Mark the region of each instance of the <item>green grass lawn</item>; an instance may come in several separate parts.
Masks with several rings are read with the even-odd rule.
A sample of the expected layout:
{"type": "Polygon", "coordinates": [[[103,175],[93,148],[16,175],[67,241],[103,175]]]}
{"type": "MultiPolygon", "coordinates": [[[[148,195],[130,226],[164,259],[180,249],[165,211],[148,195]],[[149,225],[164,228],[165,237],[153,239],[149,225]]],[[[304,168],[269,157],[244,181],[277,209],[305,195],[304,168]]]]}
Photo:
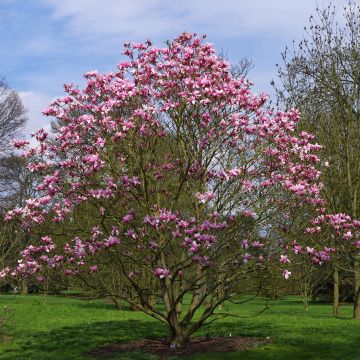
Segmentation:
{"type": "MultiPolygon", "coordinates": [[[[7,332],[8,338],[0,344],[0,360],[50,360],[93,359],[85,353],[98,345],[137,339],[162,337],[166,336],[166,329],[153,319],[138,312],[117,310],[111,305],[98,301],[83,301],[58,297],[48,297],[45,305],[43,296],[0,295],[0,307],[10,306],[14,311],[11,329],[7,332]]],[[[255,317],[249,317],[263,307],[265,301],[260,299],[241,305],[232,305],[228,308],[243,318],[226,318],[212,324],[203,330],[198,335],[223,336],[245,336],[270,337],[273,343],[253,350],[233,353],[196,355],[185,359],[207,360],[264,359],[282,360],[295,359],[323,359],[360,360],[360,323],[351,319],[351,306],[341,307],[341,317],[336,319],[331,317],[331,305],[312,305],[308,312],[304,312],[301,302],[297,297],[289,297],[280,301],[272,302],[269,310],[255,317]]],[[[156,359],[156,357],[138,353],[123,354],[111,359],[137,360],[144,359],[156,359]]]]}

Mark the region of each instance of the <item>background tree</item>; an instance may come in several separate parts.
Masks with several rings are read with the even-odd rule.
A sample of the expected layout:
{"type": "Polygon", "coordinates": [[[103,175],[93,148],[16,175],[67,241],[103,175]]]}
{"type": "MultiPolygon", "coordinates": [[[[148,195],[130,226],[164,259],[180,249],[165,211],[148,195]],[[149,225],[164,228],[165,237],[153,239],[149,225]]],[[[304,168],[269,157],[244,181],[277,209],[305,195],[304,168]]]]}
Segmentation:
{"type": "Polygon", "coordinates": [[[23,201],[30,193],[24,194],[24,181],[25,167],[25,161],[18,158],[13,154],[12,140],[21,135],[23,129],[27,119],[25,110],[18,94],[13,90],[9,89],[4,79],[0,79],[0,84],[0,206],[2,212],[10,207],[18,205],[23,205],[23,201]]]}
{"type": "MultiPolygon", "coordinates": [[[[330,239],[334,232],[324,226],[321,231],[314,236],[309,236],[306,232],[314,221],[319,215],[318,210],[311,206],[304,205],[300,208],[294,207],[290,209],[286,207],[278,207],[278,212],[276,218],[271,221],[278,225],[271,228],[272,237],[276,238],[284,248],[290,248],[294,250],[288,254],[287,263],[287,268],[291,273],[290,282],[279,281],[278,271],[273,271],[271,275],[280,285],[279,291],[285,293],[299,293],[302,297],[305,310],[308,310],[309,304],[323,287],[327,280],[331,274],[331,263],[327,253],[322,253],[314,259],[311,255],[315,248],[330,248],[332,245],[330,239]]],[[[334,259],[334,252],[330,258],[334,259]]],[[[284,202],[289,201],[284,197],[284,202]]],[[[333,248],[330,252],[334,251],[333,248]]]]}
{"type": "MultiPolygon", "coordinates": [[[[300,109],[303,120],[299,128],[312,132],[323,146],[322,157],[328,160],[330,167],[324,172],[323,180],[325,184],[323,192],[327,202],[328,211],[334,213],[345,213],[350,215],[355,219],[359,219],[360,199],[359,195],[360,187],[360,145],[358,140],[360,135],[360,13],[359,6],[350,3],[344,10],[343,17],[340,22],[336,22],[336,15],[335,6],[330,5],[323,9],[317,9],[316,17],[310,16],[309,24],[305,29],[305,39],[291,49],[287,48],[282,55],[284,66],[278,68],[278,76],[281,84],[275,85],[278,101],[288,108],[295,107],[300,109]]],[[[354,317],[360,320],[360,295],[359,252],[353,251],[345,253],[351,257],[351,269],[354,274],[354,317]]],[[[338,267],[334,265],[334,314],[337,314],[338,304],[338,267]]],[[[343,267],[344,263],[337,266],[343,267]]]]}
{"type": "Polygon", "coordinates": [[[26,168],[26,163],[25,159],[13,154],[0,158],[0,167],[1,171],[0,176],[0,207],[3,209],[9,209],[18,206],[24,206],[25,200],[33,195],[35,186],[35,178],[26,168]]]}
{"type": "Polygon", "coordinates": [[[11,140],[18,136],[23,128],[25,124],[27,119],[25,110],[23,106],[20,98],[16,91],[10,89],[3,78],[0,81],[0,155],[7,151],[12,150],[11,143],[10,145],[11,140]]]}
{"type": "Polygon", "coordinates": [[[8,209],[17,206],[23,206],[25,199],[32,195],[31,187],[29,180],[31,177],[25,169],[25,161],[17,156],[13,154],[11,140],[21,135],[23,129],[27,119],[25,110],[18,94],[9,88],[4,79],[0,79],[0,84],[0,212],[1,216],[0,227],[0,265],[2,268],[7,267],[13,267],[17,261],[19,252],[27,243],[24,239],[25,237],[20,228],[12,224],[6,224],[3,220],[3,216],[8,209]]]}

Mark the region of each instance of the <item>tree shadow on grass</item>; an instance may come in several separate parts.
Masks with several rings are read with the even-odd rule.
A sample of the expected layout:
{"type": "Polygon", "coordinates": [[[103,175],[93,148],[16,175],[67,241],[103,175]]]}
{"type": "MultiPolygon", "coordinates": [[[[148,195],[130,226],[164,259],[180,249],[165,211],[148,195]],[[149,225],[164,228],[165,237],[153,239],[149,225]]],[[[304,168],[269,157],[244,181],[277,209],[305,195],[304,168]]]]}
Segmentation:
{"type": "Polygon", "coordinates": [[[240,351],[233,353],[223,353],[201,354],[194,356],[183,357],[182,360],[240,360],[290,360],[340,360],[360,360],[359,354],[350,349],[355,349],[358,345],[357,340],[349,344],[351,348],[343,349],[339,349],[339,351],[335,352],[330,348],[326,349],[315,346],[304,346],[280,344],[273,343],[260,348],[248,351],[240,351]]]}
{"type": "MultiPolygon", "coordinates": [[[[25,340],[14,340],[13,346],[3,350],[0,356],[0,360],[59,360],[92,359],[86,353],[96,347],[111,343],[122,342],[144,338],[152,338],[167,337],[166,328],[159,323],[143,320],[127,320],[125,321],[113,321],[99,322],[63,327],[51,330],[48,332],[35,332],[25,340]]],[[[145,357],[135,353],[120,357],[123,359],[153,359],[153,356],[145,357]]]]}
{"type": "MultiPolygon", "coordinates": [[[[273,344],[254,350],[222,354],[205,354],[187,358],[188,359],[224,360],[247,359],[281,360],[294,359],[325,359],[330,360],[334,359],[351,360],[360,359],[360,336],[356,336],[354,323],[349,322],[349,326],[354,326],[354,336],[347,338],[348,332],[345,328],[325,327],[314,327],[305,329],[306,333],[301,333],[302,329],[296,329],[288,332],[281,324],[276,325],[271,320],[253,321],[229,321],[224,319],[220,322],[216,322],[211,325],[200,330],[197,335],[210,337],[227,336],[246,336],[263,337],[270,336],[273,344]]],[[[25,339],[15,339],[11,346],[6,346],[0,355],[0,360],[69,360],[92,359],[88,353],[91,349],[113,343],[124,342],[139,339],[167,338],[167,329],[162,324],[147,318],[139,320],[131,320],[105,321],[62,327],[45,332],[34,332],[25,339]]],[[[152,360],[157,358],[152,355],[135,352],[134,353],[120,354],[110,358],[112,359],[133,360],[152,360]]]]}
{"type": "MultiPolygon", "coordinates": [[[[13,345],[4,350],[0,355],[1,360],[65,360],[94,359],[87,353],[97,347],[120,342],[126,342],[138,339],[151,339],[166,338],[168,334],[165,326],[158,322],[150,320],[135,320],[127,319],[127,320],[96,322],[71,326],[61,327],[45,332],[34,332],[25,339],[14,340],[13,345]]],[[[228,324],[222,324],[220,332],[217,325],[209,327],[210,331],[206,328],[197,335],[201,336],[212,334],[211,337],[226,336],[234,326],[234,322],[228,324]]],[[[137,360],[147,360],[158,359],[153,355],[136,352],[115,355],[110,359],[137,360]]]]}
{"type": "Polygon", "coordinates": [[[98,300],[100,301],[96,301],[90,302],[92,301],[86,301],[72,304],[73,307],[77,307],[85,309],[97,309],[112,310],[116,310],[127,311],[136,313],[137,311],[132,308],[129,304],[123,303],[120,304],[121,308],[117,308],[115,304],[110,301],[98,300]]]}
{"type": "MultiPolygon", "coordinates": [[[[79,307],[83,309],[90,309],[88,310],[95,309],[113,310],[117,310],[115,304],[109,302],[109,303],[101,301],[95,301],[93,302],[85,301],[82,303],[75,303],[71,305],[74,307],[79,307]]],[[[122,306],[121,309],[126,311],[130,310],[130,307],[128,306],[122,306]]]]}
{"type": "MultiPolygon", "coordinates": [[[[296,328],[296,323],[289,323],[287,328],[282,324],[276,324],[270,320],[269,321],[237,322],[224,320],[218,323],[216,327],[209,327],[207,330],[207,336],[230,336],[238,336],[269,337],[272,343],[263,347],[251,351],[241,352],[234,354],[210,354],[207,357],[202,355],[195,358],[196,360],[234,359],[251,360],[255,359],[268,360],[286,360],[290,359],[299,360],[303,359],[310,360],[320,359],[333,360],[360,360],[360,339],[359,326],[348,318],[349,326],[354,326],[354,336],[349,337],[349,330],[342,326],[337,328],[335,323],[331,326],[323,327],[319,326],[296,328]]],[[[195,359],[191,357],[185,359],[195,359]]],[[[206,330],[204,328],[200,333],[206,330]]]]}

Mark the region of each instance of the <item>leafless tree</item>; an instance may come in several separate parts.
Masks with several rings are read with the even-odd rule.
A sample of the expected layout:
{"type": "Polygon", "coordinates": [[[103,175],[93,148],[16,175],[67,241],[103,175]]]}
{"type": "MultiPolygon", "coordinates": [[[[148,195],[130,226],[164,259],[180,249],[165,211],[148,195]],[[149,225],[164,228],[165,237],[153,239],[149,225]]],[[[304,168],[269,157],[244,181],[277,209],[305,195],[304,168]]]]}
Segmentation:
{"type": "MultiPolygon", "coordinates": [[[[325,190],[324,195],[327,199],[329,211],[335,213],[346,213],[355,218],[360,218],[360,167],[359,163],[360,151],[359,141],[360,133],[360,6],[350,3],[343,10],[343,21],[338,22],[336,9],[334,5],[317,9],[316,15],[310,17],[309,25],[305,27],[305,37],[299,44],[294,43],[292,48],[287,48],[283,54],[283,66],[278,66],[278,77],[279,81],[275,86],[278,101],[287,108],[294,107],[299,108],[302,114],[302,129],[311,132],[316,135],[318,140],[323,146],[323,157],[329,161],[330,166],[324,173],[325,190]]],[[[354,272],[354,288],[355,292],[354,309],[354,318],[360,319],[360,253],[348,252],[352,266],[348,269],[354,272]]],[[[337,284],[339,283],[337,266],[334,266],[334,314],[337,315],[339,293],[337,284]]]]}
{"type": "Polygon", "coordinates": [[[25,109],[17,92],[9,88],[4,79],[0,79],[0,155],[11,150],[11,145],[10,143],[12,139],[19,135],[27,120],[26,113],[25,109]]]}
{"type": "Polygon", "coordinates": [[[11,140],[20,136],[25,124],[27,120],[26,111],[17,92],[10,89],[3,78],[0,81],[0,212],[3,212],[8,207],[21,204],[26,186],[25,171],[25,162],[13,154],[11,140]]]}

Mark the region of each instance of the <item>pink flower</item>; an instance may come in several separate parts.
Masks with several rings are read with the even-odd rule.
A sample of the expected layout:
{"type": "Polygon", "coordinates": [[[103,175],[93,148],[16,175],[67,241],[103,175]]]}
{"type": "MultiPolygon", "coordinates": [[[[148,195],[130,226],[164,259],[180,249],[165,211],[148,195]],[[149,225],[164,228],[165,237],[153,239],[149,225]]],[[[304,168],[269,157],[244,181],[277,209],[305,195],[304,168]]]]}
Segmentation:
{"type": "Polygon", "coordinates": [[[10,271],[10,269],[8,268],[4,268],[6,269],[2,269],[0,272],[0,279],[1,279],[5,278],[10,271]]]}
{"type": "Polygon", "coordinates": [[[178,226],[181,228],[186,228],[190,225],[189,224],[187,221],[181,220],[178,222],[178,226]]]}
{"type": "Polygon", "coordinates": [[[243,180],[242,183],[243,190],[246,191],[250,192],[251,191],[253,187],[253,183],[249,180],[243,180]]]}
{"type": "Polygon", "coordinates": [[[168,277],[170,277],[170,272],[169,270],[165,268],[160,267],[156,269],[155,269],[153,273],[154,273],[155,276],[160,278],[161,279],[168,277]]]}
{"type": "Polygon", "coordinates": [[[248,260],[249,262],[252,258],[252,257],[249,253],[245,253],[242,257],[243,261],[244,264],[248,263],[248,260]]]}
{"type": "Polygon", "coordinates": [[[152,241],[149,243],[149,247],[152,249],[156,249],[160,247],[159,246],[156,242],[152,241]]]}
{"type": "Polygon", "coordinates": [[[315,254],[316,250],[315,252],[315,249],[307,246],[306,249],[307,253],[311,255],[314,254],[315,254]]]}
{"type": "Polygon", "coordinates": [[[290,261],[287,256],[288,255],[280,255],[280,263],[285,264],[291,263],[290,262],[290,261]]]}
{"type": "Polygon", "coordinates": [[[241,247],[245,249],[247,249],[249,246],[249,241],[246,239],[245,239],[241,241],[241,247]]]}
{"type": "Polygon", "coordinates": [[[196,193],[196,197],[199,201],[201,203],[205,203],[213,199],[214,197],[214,193],[210,191],[209,191],[202,194],[198,192],[196,193]]]}
{"type": "Polygon", "coordinates": [[[250,210],[245,210],[244,213],[245,216],[251,218],[253,218],[255,216],[253,212],[250,210]]]}
{"type": "Polygon", "coordinates": [[[75,241],[75,250],[74,252],[76,256],[80,258],[84,257],[86,252],[85,249],[85,245],[78,237],[75,241]]]}
{"type": "Polygon", "coordinates": [[[13,140],[12,143],[13,147],[17,149],[19,149],[29,144],[29,141],[22,139],[18,140],[13,140]]]}
{"type": "Polygon", "coordinates": [[[48,133],[43,130],[45,129],[41,129],[37,131],[34,133],[30,135],[35,136],[36,139],[40,142],[42,142],[47,138],[48,134],[48,133]]]}
{"type": "Polygon", "coordinates": [[[122,222],[126,224],[130,222],[135,219],[135,214],[134,210],[132,210],[122,218],[122,222]]]}
{"type": "Polygon", "coordinates": [[[285,279],[289,279],[289,277],[290,277],[292,273],[286,269],[282,271],[282,273],[285,279]]]}
{"type": "Polygon", "coordinates": [[[196,253],[199,249],[199,245],[196,241],[192,241],[190,249],[189,249],[191,253],[196,253]]]}
{"type": "Polygon", "coordinates": [[[92,272],[97,272],[98,270],[98,266],[94,265],[92,265],[91,267],[90,265],[89,271],[92,272]]]}
{"type": "Polygon", "coordinates": [[[252,246],[254,248],[260,248],[264,246],[264,244],[263,244],[258,241],[253,241],[252,246]]]}
{"type": "Polygon", "coordinates": [[[135,239],[137,238],[136,232],[132,229],[128,229],[125,233],[126,236],[127,234],[127,236],[132,238],[135,239]]]}
{"type": "Polygon", "coordinates": [[[114,236],[109,236],[109,237],[106,242],[105,245],[108,247],[115,246],[113,245],[118,245],[120,243],[120,239],[114,236]]]}
{"type": "Polygon", "coordinates": [[[101,148],[103,148],[105,144],[105,140],[104,139],[99,137],[96,141],[96,144],[101,148]]]}
{"type": "Polygon", "coordinates": [[[96,77],[98,75],[98,71],[96,70],[92,70],[94,71],[89,71],[84,74],[84,77],[87,79],[92,77],[96,77]]]}

